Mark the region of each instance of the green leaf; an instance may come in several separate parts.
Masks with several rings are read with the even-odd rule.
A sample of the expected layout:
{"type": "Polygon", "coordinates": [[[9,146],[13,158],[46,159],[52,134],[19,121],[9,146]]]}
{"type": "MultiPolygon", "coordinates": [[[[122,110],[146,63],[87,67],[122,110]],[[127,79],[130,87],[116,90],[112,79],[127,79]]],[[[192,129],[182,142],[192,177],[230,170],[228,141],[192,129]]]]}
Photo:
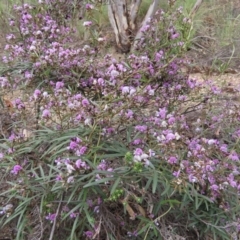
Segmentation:
{"type": "Polygon", "coordinates": [[[113,193],[114,193],[118,186],[120,181],[122,180],[120,179],[122,178],[118,177],[112,186],[110,193],[111,196],[113,193]]]}
{"type": "Polygon", "coordinates": [[[163,200],[158,203],[161,205],[165,205],[166,204],[172,206],[175,204],[181,204],[181,202],[175,199],[165,199],[167,200],[163,200]]]}
{"type": "Polygon", "coordinates": [[[158,174],[156,170],[155,169],[153,173],[153,178],[152,191],[153,195],[156,191],[156,190],[158,183],[158,174]]]}
{"type": "Polygon", "coordinates": [[[145,187],[146,192],[147,191],[151,184],[153,179],[151,178],[149,178],[145,187]]]}
{"type": "Polygon", "coordinates": [[[164,190],[161,194],[161,196],[163,196],[169,192],[170,188],[171,188],[169,184],[168,183],[164,186],[164,190]]]}
{"type": "Polygon", "coordinates": [[[74,222],[73,226],[72,224],[70,239],[74,239],[74,236],[76,231],[77,225],[79,221],[79,215],[75,218],[74,222]]]}
{"type": "Polygon", "coordinates": [[[114,179],[110,177],[106,177],[108,178],[103,178],[99,180],[89,183],[83,186],[83,188],[86,188],[98,185],[102,183],[105,183],[114,179]]]}

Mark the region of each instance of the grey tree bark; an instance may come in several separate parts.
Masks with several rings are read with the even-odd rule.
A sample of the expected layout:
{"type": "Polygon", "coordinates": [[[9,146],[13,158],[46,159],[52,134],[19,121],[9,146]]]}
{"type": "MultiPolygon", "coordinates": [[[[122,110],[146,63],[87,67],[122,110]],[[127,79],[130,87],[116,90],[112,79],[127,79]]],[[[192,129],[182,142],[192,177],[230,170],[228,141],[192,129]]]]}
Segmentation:
{"type": "Polygon", "coordinates": [[[159,0],[153,0],[152,4],[151,4],[143,21],[140,25],[140,28],[137,29],[137,24],[136,22],[138,13],[142,0],[110,0],[108,7],[108,11],[109,19],[114,31],[116,40],[117,47],[119,51],[125,53],[130,51],[132,45],[135,40],[136,36],[141,38],[141,33],[140,29],[146,24],[148,19],[156,12],[159,0]]]}
{"type": "MultiPolygon", "coordinates": [[[[109,0],[108,10],[108,14],[111,25],[114,31],[118,52],[127,53],[135,48],[139,39],[141,39],[142,35],[141,29],[145,27],[148,23],[149,19],[155,14],[158,8],[160,0],[153,0],[149,7],[147,12],[142,22],[137,24],[137,17],[138,13],[142,0],[109,0]]],[[[190,14],[192,16],[197,10],[201,4],[203,0],[197,0],[190,14]]]]}

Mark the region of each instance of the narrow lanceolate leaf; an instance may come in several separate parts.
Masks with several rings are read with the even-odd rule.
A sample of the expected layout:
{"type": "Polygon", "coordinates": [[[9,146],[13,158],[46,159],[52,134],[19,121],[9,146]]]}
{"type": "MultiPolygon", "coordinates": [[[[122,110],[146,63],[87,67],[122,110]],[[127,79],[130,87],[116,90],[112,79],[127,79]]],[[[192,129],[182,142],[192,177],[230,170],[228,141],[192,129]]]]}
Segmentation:
{"type": "Polygon", "coordinates": [[[111,180],[112,180],[114,179],[107,177],[109,178],[105,178],[95,181],[94,181],[83,186],[83,188],[87,188],[92,186],[99,185],[101,183],[105,183],[111,180]]]}
{"type": "Polygon", "coordinates": [[[111,190],[110,195],[114,193],[114,192],[117,188],[120,182],[121,178],[119,176],[114,183],[111,190]]]}
{"type": "Polygon", "coordinates": [[[154,194],[156,191],[156,190],[158,182],[158,178],[157,171],[154,170],[153,176],[153,180],[152,191],[154,194]]]}

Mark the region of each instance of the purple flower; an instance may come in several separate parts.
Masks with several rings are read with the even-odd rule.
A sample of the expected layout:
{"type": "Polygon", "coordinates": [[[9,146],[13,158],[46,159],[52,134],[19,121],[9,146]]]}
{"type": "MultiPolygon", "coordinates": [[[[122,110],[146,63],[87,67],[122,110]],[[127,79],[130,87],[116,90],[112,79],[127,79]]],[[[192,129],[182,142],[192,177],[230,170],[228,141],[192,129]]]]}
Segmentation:
{"type": "Polygon", "coordinates": [[[169,141],[173,140],[177,137],[172,133],[171,132],[166,135],[166,140],[169,141]]]}
{"type": "Polygon", "coordinates": [[[51,115],[50,111],[48,109],[44,109],[42,113],[42,117],[45,118],[49,118],[51,115]]]}
{"type": "Polygon", "coordinates": [[[142,143],[143,143],[142,139],[136,139],[131,143],[134,145],[138,145],[142,143]]]}
{"type": "Polygon", "coordinates": [[[161,118],[164,119],[165,119],[167,111],[166,108],[160,108],[158,112],[157,111],[156,116],[161,118]]]}
{"type": "Polygon", "coordinates": [[[168,123],[171,125],[175,123],[175,119],[172,115],[168,120],[168,123]]]}
{"type": "Polygon", "coordinates": [[[121,90],[122,90],[122,94],[129,94],[130,96],[134,94],[136,91],[137,90],[133,87],[125,86],[123,86],[121,90]]]}
{"type": "Polygon", "coordinates": [[[175,39],[179,37],[181,35],[179,33],[175,33],[171,35],[171,39],[175,39]]]}
{"type": "Polygon", "coordinates": [[[192,174],[191,173],[188,177],[189,181],[193,183],[198,182],[198,179],[192,174]]]}
{"type": "Polygon", "coordinates": [[[229,152],[228,151],[228,148],[226,144],[224,144],[220,146],[220,150],[225,153],[229,152]]]}
{"type": "Polygon", "coordinates": [[[134,155],[139,156],[141,156],[143,154],[143,150],[141,148],[137,148],[134,152],[134,155]]]}
{"type": "Polygon", "coordinates": [[[58,90],[63,88],[64,87],[64,83],[62,82],[58,82],[60,81],[56,82],[56,87],[54,87],[58,90]]]}
{"type": "Polygon", "coordinates": [[[73,150],[77,149],[79,145],[74,141],[71,141],[67,149],[69,150],[73,150]]]}
{"type": "Polygon", "coordinates": [[[27,71],[25,73],[25,78],[27,79],[31,79],[33,76],[33,74],[27,71]]]}
{"type": "Polygon", "coordinates": [[[196,81],[192,79],[188,79],[187,82],[188,86],[192,89],[196,86],[196,81]]]}
{"type": "Polygon", "coordinates": [[[178,161],[178,159],[176,157],[172,156],[168,159],[168,163],[172,164],[176,164],[178,161]]]}
{"type": "Polygon", "coordinates": [[[233,133],[233,137],[238,138],[240,138],[240,129],[239,129],[233,133]]]}
{"type": "Polygon", "coordinates": [[[103,78],[99,78],[97,81],[99,86],[104,86],[104,85],[105,82],[103,78]]]}
{"type": "Polygon", "coordinates": [[[12,170],[11,173],[15,174],[13,175],[18,175],[18,174],[22,169],[23,168],[19,165],[15,165],[12,170]]]}
{"type": "Polygon", "coordinates": [[[135,131],[136,130],[143,133],[147,131],[147,126],[144,125],[142,126],[139,125],[135,127],[135,131]]]}
{"type": "Polygon", "coordinates": [[[239,158],[237,153],[236,152],[232,152],[228,157],[230,160],[235,161],[239,161],[239,158]]]}
{"type": "Polygon", "coordinates": [[[83,161],[80,159],[78,159],[75,164],[78,169],[81,168],[83,161]]]}
{"type": "Polygon", "coordinates": [[[9,141],[13,142],[17,137],[14,133],[11,133],[11,134],[8,138],[9,141]]]}
{"type": "Polygon", "coordinates": [[[233,188],[237,187],[237,183],[234,178],[234,175],[232,174],[230,174],[227,179],[228,179],[229,183],[233,188]]]}
{"type": "Polygon", "coordinates": [[[137,237],[138,235],[138,233],[136,229],[134,232],[130,232],[126,233],[128,234],[128,237],[137,237]]]}
{"type": "Polygon", "coordinates": [[[126,115],[126,117],[132,119],[133,117],[133,111],[128,109],[126,115]]]}
{"type": "Polygon", "coordinates": [[[63,180],[61,175],[57,175],[55,179],[57,181],[62,181],[63,180]]]}
{"type": "Polygon", "coordinates": [[[211,189],[215,191],[218,191],[219,187],[215,184],[214,184],[210,186],[211,189]]]}
{"type": "Polygon", "coordinates": [[[176,171],[173,172],[173,176],[177,177],[177,179],[180,175],[180,170],[176,171]]]}
{"type": "Polygon", "coordinates": [[[155,61],[158,61],[162,59],[164,54],[163,51],[160,51],[156,53],[155,56],[155,61]]]}
{"type": "Polygon", "coordinates": [[[15,98],[14,104],[16,108],[20,110],[20,109],[24,109],[25,107],[24,103],[20,100],[22,99],[17,98],[16,100],[15,98]]]}
{"type": "Polygon", "coordinates": [[[67,183],[74,183],[74,178],[75,177],[71,176],[69,178],[68,176],[67,183]]]}
{"type": "Polygon", "coordinates": [[[107,164],[105,160],[100,161],[102,162],[97,166],[98,171],[99,170],[105,171],[107,168],[107,164]]]}
{"type": "Polygon", "coordinates": [[[80,159],[78,159],[75,164],[78,169],[80,169],[81,168],[87,170],[85,169],[89,169],[89,166],[85,163],[87,162],[85,162],[80,159]]]}
{"type": "Polygon", "coordinates": [[[15,35],[11,34],[7,35],[6,39],[9,40],[15,39],[16,38],[15,35]]]}
{"type": "Polygon", "coordinates": [[[34,92],[33,96],[35,100],[38,99],[41,94],[41,91],[38,89],[37,88],[34,92]]]}
{"type": "Polygon", "coordinates": [[[99,206],[95,206],[94,209],[94,213],[99,213],[99,206]]]}
{"type": "Polygon", "coordinates": [[[86,107],[89,105],[89,102],[86,98],[82,100],[82,104],[85,108],[86,107]]]}
{"type": "Polygon", "coordinates": [[[85,154],[86,150],[87,152],[87,148],[88,147],[84,146],[82,147],[76,151],[76,155],[78,156],[82,156],[81,155],[85,154]]]}
{"type": "Polygon", "coordinates": [[[95,8],[94,7],[92,4],[87,3],[85,7],[87,10],[91,10],[95,8]]]}
{"type": "Polygon", "coordinates": [[[53,222],[55,219],[57,215],[56,214],[56,213],[51,214],[50,212],[45,218],[50,221],[53,222]]]}
{"type": "Polygon", "coordinates": [[[70,218],[75,218],[80,214],[78,213],[73,212],[71,213],[70,214],[70,218]]]}
{"type": "Polygon", "coordinates": [[[86,237],[91,239],[93,236],[94,235],[92,231],[87,231],[84,233],[86,237]]]}

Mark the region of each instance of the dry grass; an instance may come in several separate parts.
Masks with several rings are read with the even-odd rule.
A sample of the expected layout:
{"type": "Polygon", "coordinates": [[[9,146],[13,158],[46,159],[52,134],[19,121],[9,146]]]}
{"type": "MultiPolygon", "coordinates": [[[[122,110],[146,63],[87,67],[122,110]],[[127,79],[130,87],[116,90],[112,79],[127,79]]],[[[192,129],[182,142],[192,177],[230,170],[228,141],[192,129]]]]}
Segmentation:
{"type": "Polygon", "coordinates": [[[197,15],[194,23],[195,25],[195,35],[193,38],[192,57],[194,60],[195,65],[204,65],[205,67],[218,69],[220,72],[224,72],[228,67],[236,69],[240,69],[240,40],[239,42],[240,34],[240,2],[237,0],[213,0],[203,3],[197,15]]]}

